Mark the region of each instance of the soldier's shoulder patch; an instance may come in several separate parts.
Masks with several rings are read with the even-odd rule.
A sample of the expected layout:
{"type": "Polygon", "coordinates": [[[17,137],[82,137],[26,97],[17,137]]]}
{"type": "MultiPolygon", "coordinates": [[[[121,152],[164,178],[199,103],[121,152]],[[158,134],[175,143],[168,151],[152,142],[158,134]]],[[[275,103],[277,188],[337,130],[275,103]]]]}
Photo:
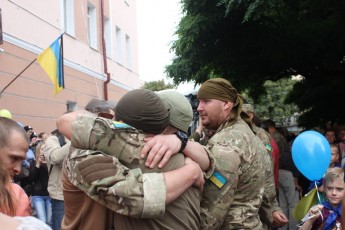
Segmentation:
{"type": "Polygon", "coordinates": [[[113,122],[114,128],[118,129],[122,128],[127,129],[134,129],[133,127],[125,123],[114,121],[113,122]]]}
{"type": "Polygon", "coordinates": [[[270,152],[272,151],[272,146],[269,144],[265,144],[266,149],[270,152]]]}
{"type": "Polygon", "coordinates": [[[220,173],[221,172],[215,171],[210,178],[210,181],[214,184],[220,189],[227,183],[227,179],[220,173]]]}

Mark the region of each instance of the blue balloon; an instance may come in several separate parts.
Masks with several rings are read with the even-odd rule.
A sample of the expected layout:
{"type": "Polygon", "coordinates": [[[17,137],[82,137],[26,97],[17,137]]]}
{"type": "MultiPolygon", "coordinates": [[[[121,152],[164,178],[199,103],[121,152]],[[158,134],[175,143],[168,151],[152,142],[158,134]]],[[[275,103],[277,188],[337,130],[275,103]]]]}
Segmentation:
{"type": "Polygon", "coordinates": [[[315,131],[305,131],[297,136],[293,143],[292,148],[292,154],[293,160],[296,166],[301,173],[307,178],[312,181],[321,179],[327,170],[329,166],[331,158],[331,150],[330,145],[325,137],[321,134],[315,131]]]}

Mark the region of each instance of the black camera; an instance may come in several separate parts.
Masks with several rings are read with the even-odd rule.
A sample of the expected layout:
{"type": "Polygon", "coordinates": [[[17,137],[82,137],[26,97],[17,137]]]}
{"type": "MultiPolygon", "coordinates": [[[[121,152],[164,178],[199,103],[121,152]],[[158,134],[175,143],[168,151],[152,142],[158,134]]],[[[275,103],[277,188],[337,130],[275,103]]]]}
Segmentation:
{"type": "Polygon", "coordinates": [[[38,137],[36,133],[34,132],[32,132],[30,136],[30,140],[34,139],[32,138],[37,138],[38,137]]]}

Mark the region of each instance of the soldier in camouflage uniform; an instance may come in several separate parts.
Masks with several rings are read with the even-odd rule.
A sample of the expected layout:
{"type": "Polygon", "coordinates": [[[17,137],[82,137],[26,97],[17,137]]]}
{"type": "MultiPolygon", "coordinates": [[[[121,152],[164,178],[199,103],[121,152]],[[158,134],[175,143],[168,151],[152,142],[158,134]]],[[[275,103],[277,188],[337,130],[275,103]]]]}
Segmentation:
{"type": "MultiPolygon", "coordinates": [[[[166,207],[167,211],[164,214],[165,204],[165,189],[165,185],[161,174],[151,172],[161,172],[168,171],[182,167],[185,161],[183,154],[178,154],[162,169],[149,169],[144,166],[144,160],[139,157],[140,147],[144,145],[145,135],[132,127],[123,123],[115,122],[106,119],[89,116],[80,116],[73,124],[73,131],[72,145],[79,148],[94,149],[94,151],[76,149],[68,156],[64,169],[66,188],[70,188],[71,184],[87,194],[94,200],[116,212],[114,216],[114,224],[117,229],[134,229],[140,227],[140,229],[199,229],[200,218],[199,214],[200,190],[195,187],[188,188],[178,199],[166,207]],[[133,219],[124,215],[135,217],[148,217],[163,216],[158,219],[133,219]],[[102,180],[96,179],[105,177],[104,170],[111,176],[102,180]],[[117,157],[107,157],[100,150],[117,157]],[[144,197],[140,194],[150,190],[150,194],[146,192],[144,197]],[[150,214],[146,216],[146,209],[150,210],[150,214]],[[142,174],[142,171],[152,173],[142,174]],[[134,169],[130,170],[126,166],[134,169]],[[129,195],[130,199],[125,198],[129,195]],[[66,179],[70,181],[69,185],[66,179]]],[[[173,132],[179,129],[186,131],[192,118],[192,111],[189,103],[184,96],[175,92],[167,92],[160,95],[166,102],[172,99],[167,95],[173,95],[175,107],[171,108],[171,115],[180,115],[177,119],[172,119],[172,126],[167,129],[173,132]]],[[[132,115],[138,116],[139,109],[133,100],[139,97],[156,105],[153,109],[163,109],[156,106],[160,103],[155,99],[156,95],[152,92],[141,90],[133,90],[120,100],[116,110],[117,118],[136,124],[136,121],[130,120],[131,115],[126,115],[128,108],[121,109],[126,104],[132,105],[129,109],[138,109],[137,113],[132,115]],[[139,91],[144,93],[135,94],[139,91]]],[[[149,118],[136,125],[145,130],[148,126],[144,127],[144,122],[150,125],[151,132],[160,133],[166,127],[162,126],[157,129],[150,122],[160,123],[155,118],[160,119],[166,116],[158,111],[152,110],[149,118]],[[154,117],[153,113],[158,114],[154,117]]],[[[109,228],[109,225],[104,225],[97,228],[109,228]]],[[[98,210],[104,215],[109,215],[103,210],[98,210]]],[[[149,109],[145,105],[146,115],[149,109]]],[[[92,226],[83,225],[88,229],[92,226]]],[[[97,203],[91,205],[98,207],[97,203]]]]}
{"type": "Polygon", "coordinates": [[[243,111],[247,113],[250,116],[252,129],[258,138],[262,141],[266,148],[267,154],[263,154],[265,172],[266,176],[265,181],[265,191],[262,203],[259,210],[260,219],[263,224],[263,229],[271,229],[273,224],[273,227],[280,227],[286,224],[289,221],[280,208],[276,198],[276,191],[275,189],[273,172],[272,157],[271,153],[272,149],[270,142],[271,137],[263,128],[257,127],[253,121],[254,113],[254,109],[253,105],[249,104],[243,104],[243,111]]]}
{"type": "MultiPolygon", "coordinates": [[[[210,153],[211,167],[207,168],[206,176],[207,180],[205,184],[202,196],[201,209],[202,224],[201,229],[262,229],[262,225],[258,213],[264,191],[264,169],[262,155],[267,153],[261,141],[257,139],[247,123],[242,120],[240,116],[242,109],[242,98],[227,80],[219,78],[215,78],[207,81],[200,87],[198,94],[199,103],[198,110],[202,120],[202,125],[209,130],[215,130],[215,134],[210,138],[206,146],[210,153]]],[[[159,162],[163,153],[169,148],[168,156],[172,152],[176,152],[177,146],[179,146],[179,140],[174,136],[164,137],[160,135],[155,137],[147,143],[144,154],[148,154],[147,158],[148,164],[152,166],[152,162],[159,162]],[[168,145],[163,148],[152,150],[167,138],[169,138],[168,145]]],[[[195,143],[189,141],[186,146],[183,153],[199,163],[199,157],[204,154],[201,151],[197,156],[192,153],[196,152],[195,143]]]]}
{"type": "MultiPolygon", "coordinates": [[[[201,115],[203,123],[209,130],[217,130],[214,136],[211,137],[206,147],[209,151],[209,156],[198,143],[188,142],[183,152],[187,156],[189,156],[198,162],[202,169],[208,169],[206,176],[207,180],[203,194],[201,216],[202,214],[202,224],[201,229],[218,229],[222,228],[235,229],[261,229],[262,225],[259,218],[258,210],[261,203],[264,190],[264,174],[262,158],[260,154],[265,154],[265,149],[263,145],[255,136],[249,127],[239,116],[241,112],[242,101],[241,97],[228,81],[221,79],[211,79],[202,85],[198,95],[200,102],[198,109],[201,115]],[[205,162],[205,154],[208,162],[205,162]]],[[[170,154],[178,152],[181,146],[181,140],[174,135],[160,135],[152,138],[143,149],[142,153],[151,149],[150,154],[155,147],[155,143],[163,138],[168,140],[170,154]]],[[[158,156],[162,156],[161,151],[165,152],[168,149],[164,147],[153,151],[158,156]]],[[[149,155],[146,164],[151,167],[155,157],[149,155]]],[[[176,187],[185,186],[181,179],[181,184],[175,183],[176,187]]],[[[169,187],[169,183],[165,180],[167,187],[169,187]]],[[[163,160],[170,158],[164,156],[163,160]]],[[[149,193],[146,190],[145,196],[149,193]]]]}
{"type": "Polygon", "coordinates": [[[288,217],[289,221],[288,224],[278,229],[285,230],[289,229],[291,230],[295,230],[298,223],[298,221],[294,218],[293,213],[295,206],[299,200],[299,192],[301,189],[298,180],[300,174],[293,161],[292,156],[291,149],[292,143],[287,144],[285,137],[277,130],[274,121],[268,119],[263,122],[264,126],[268,126],[268,131],[273,139],[275,140],[279,148],[280,153],[279,164],[279,204],[284,213],[288,217]]]}

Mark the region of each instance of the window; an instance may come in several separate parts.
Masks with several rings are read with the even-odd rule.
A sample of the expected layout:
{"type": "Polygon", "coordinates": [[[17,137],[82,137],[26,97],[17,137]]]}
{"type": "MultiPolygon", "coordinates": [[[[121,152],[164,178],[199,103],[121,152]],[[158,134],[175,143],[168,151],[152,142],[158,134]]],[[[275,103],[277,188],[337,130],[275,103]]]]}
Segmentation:
{"type": "Polygon", "coordinates": [[[65,28],[63,28],[66,33],[72,36],[75,36],[74,16],[74,0],[64,0],[63,6],[64,12],[64,24],[63,22],[64,27],[65,28]]]}
{"type": "Polygon", "coordinates": [[[90,3],[88,3],[88,28],[89,44],[91,48],[97,49],[97,29],[96,12],[96,8],[90,3]]]}
{"type": "Polygon", "coordinates": [[[129,36],[127,34],[126,36],[126,62],[127,68],[131,69],[132,67],[132,62],[131,47],[131,41],[129,36]]]}
{"type": "Polygon", "coordinates": [[[104,18],[104,36],[106,48],[106,53],[108,58],[110,58],[112,57],[112,53],[111,38],[111,30],[110,32],[111,27],[109,18],[105,17],[104,18]]]}
{"type": "Polygon", "coordinates": [[[116,28],[116,55],[115,59],[118,63],[122,63],[122,44],[121,29],[117,27],[116,28]]]}

